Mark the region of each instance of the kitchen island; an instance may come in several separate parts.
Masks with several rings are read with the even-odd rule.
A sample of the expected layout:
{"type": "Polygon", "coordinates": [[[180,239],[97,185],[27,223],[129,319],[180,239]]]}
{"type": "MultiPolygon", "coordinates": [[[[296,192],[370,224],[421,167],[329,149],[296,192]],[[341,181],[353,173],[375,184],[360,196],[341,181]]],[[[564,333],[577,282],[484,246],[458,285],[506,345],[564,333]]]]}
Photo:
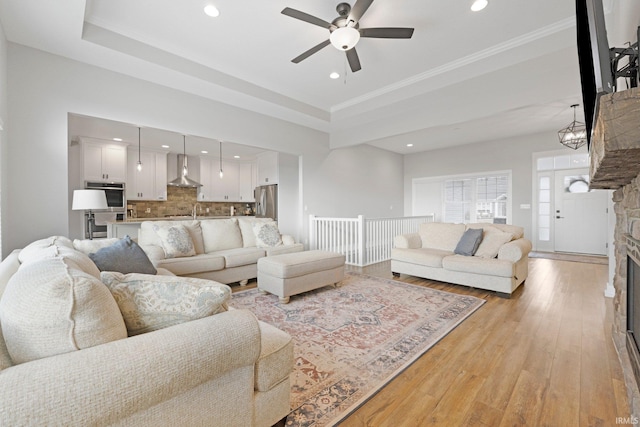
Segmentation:
{"type": "MultiPolygon", "coordinates": [[[[128,234],[132,239],[137,240],[138,232],[142,223],[146,221],[159,221],[194,220],[206,220],[225,219],[232,218],[232,216],[217,216],[203,215],[194,217],[189,215],[181,216],[174,216],[150,218],[128,218],[124,220],[107,222],[107,238],[122,238],[128,234]]],[[[248,218],[252,218],[252,216],[241,216],[248,218]]],[[[241,217],[237,215],[234,217],[241,217]]]]}

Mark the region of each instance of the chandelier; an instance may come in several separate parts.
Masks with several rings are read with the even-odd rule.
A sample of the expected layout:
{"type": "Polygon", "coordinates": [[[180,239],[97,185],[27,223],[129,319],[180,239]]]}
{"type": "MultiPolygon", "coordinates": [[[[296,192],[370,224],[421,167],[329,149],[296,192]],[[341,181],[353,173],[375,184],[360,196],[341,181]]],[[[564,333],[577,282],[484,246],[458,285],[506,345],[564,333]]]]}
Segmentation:
{"type": "Polygon", "coordinates": [[[576,108],[578,104],[571,105],[574,112],[574,120],[567,126],[559,131],[558,132],[558,136],[561,144],[575,150],[583,146],[587,143],[587,136],[585,124],[576,120],[576,108]]]}

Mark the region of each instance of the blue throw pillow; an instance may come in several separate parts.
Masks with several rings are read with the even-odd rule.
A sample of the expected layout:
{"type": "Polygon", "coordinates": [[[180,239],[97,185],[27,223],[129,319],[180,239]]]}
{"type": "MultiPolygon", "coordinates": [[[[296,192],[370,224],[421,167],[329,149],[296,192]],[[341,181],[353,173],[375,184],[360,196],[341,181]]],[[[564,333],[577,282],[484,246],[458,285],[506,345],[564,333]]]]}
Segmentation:
{"type": "Polygon", "coordinates": [[[110,246],[101,249],[94,253],[90,253],[89,256],[96,265],[100,271],[113,271],[125,274],[134,273],[150,274],[155,275],[157,271],[142,248],[127,235],[117,242],[110,246]]]}
{"type": "Polygon", "coordinates": [[[464,232],[453,253],[467,256],[473,256],[477,250],[482,240],[483,236],[483,229],[480,228],[476,229],[469,229],[464,232]]]}

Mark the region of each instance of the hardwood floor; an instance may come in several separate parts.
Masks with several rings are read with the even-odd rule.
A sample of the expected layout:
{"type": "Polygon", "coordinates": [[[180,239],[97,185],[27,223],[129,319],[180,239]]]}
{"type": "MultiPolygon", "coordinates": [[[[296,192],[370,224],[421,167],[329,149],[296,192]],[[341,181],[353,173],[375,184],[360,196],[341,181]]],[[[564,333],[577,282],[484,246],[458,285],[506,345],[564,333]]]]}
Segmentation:
{"type": "MultiPolygon", "coordinates": [[[[402,275],[398,280],[410,283],[484,298],[487,303],[344,421],[340,426],[418,426],[435,425],[458,426],[479,425],[494,426],[530,425],[539,426],[615,426],[617,417],[630,417],[622,372],[611,337],[612,300],[603,297],[607,274],[607,265],[582,263],[538,258],[530,260],[530,276],[510,299],[502,299],[490,292],[402,275]]],[[[389,262],[362,268],[348,267],[353,271],[391,278],[389,262]]]]}

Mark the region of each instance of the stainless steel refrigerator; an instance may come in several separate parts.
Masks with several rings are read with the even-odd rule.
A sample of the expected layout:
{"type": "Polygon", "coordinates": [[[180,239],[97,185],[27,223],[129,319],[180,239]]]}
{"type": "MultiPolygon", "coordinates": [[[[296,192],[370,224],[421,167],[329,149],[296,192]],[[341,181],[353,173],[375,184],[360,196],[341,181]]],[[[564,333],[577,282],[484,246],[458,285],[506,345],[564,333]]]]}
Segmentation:
{"type": "Polygon", "coordinates": [[[278,209],[278,187],[276,183],[271,185],[259,186],[255,188],[254,193],[256,205],[256,211],[255,216],[262,218],[272,218],[277,221],[278,209]]]}

